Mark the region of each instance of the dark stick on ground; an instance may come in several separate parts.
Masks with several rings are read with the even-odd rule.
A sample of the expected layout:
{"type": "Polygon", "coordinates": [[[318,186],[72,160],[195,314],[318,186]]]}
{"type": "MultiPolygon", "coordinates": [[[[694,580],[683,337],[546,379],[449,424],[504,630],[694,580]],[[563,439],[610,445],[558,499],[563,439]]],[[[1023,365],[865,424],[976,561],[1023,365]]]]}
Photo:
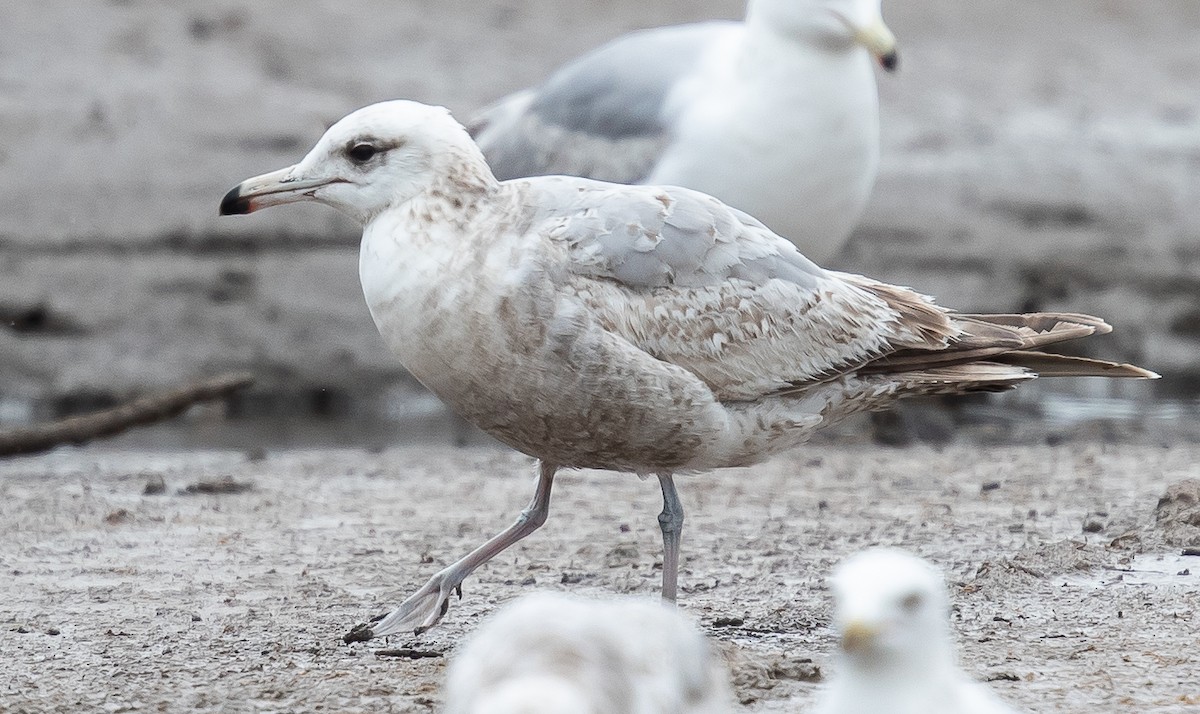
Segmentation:
{"type": "Polygon", "coordinates": [[[253,376],[246,373],[228,373],[213,378],[196,382],[177,388],[137,398],[123,405],[89,414],[25,428],[0,431],[0,457],[40,453],[64,444],[82,444],[97,438],[112,436],[134,427],[153,423],[173,418],[197,403],[223,398],[253,383],[253,376]]]}

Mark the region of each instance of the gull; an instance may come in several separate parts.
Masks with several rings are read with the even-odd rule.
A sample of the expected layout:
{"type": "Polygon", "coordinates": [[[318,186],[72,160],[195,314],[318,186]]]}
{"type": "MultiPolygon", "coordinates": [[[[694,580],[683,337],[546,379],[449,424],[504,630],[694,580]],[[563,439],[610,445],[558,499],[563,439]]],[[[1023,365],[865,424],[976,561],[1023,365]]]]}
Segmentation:
{"type": "Polygon", "coordinates": [[[831,579],[835,600],[835,621],[842,640],[838,668],[817,710],[821,714],[873,714],[884,711],[896,714],[1017,714],[986,686],[969,678],[956,664],[948,618],[950,609],[942,576],[931,564],[905,552],[884,548],[873,548],[850,557],[837,568],[831,579]]]}
{"type": "Polygon", "coordinates": [[[875,180],[880,154],[879,102],[872,59],[890,71],[897,66],[896,40],[881,17],[880,0],[750,0],[744,22],[709,22],[650,29],[625,35],[563,66],[537,87],[515,92],[483,111],[467,125],[500,180],[550,174],[566,174],[622,183],[683,186],[704,192],[758,218],[820,264],[834,258],[861,217],[875,180]]]}
{"type": "Polygon", "coordinates": [[[1111,331],[1098,317],[1062,313],[974,315],[952,313],[907,288],[820,268],[754,218],[701,193],[679,187],[629,186],[563,176],[498,181],[466,131],[445,109],[397,99],[357,110],[333,125],[299,164],[243,181],[221,201],[221,214],[240,214],[298,201],[315,201],[340,210],[364,226],[358,269],[367,306],[385,342],[411,374],[467,421],[540,462],[534,497],[513,525],[437,574],[381,621],[347,637],[361,639],[429,628],[445,615],[451,595],[471,572],[545,523],[554,475],[561,468],[598,468],[656,476],[662,489],[663,599],[675,600],[683,512],[673,474],[750,465],[804,442],[818,429],[858,412],[884,408],[900,397],[1004,390],[1042,375],[1157,376],[1134,366],[1041,353],[1042,345],[1111,331]]]}
{"type": "Polygon", "coordinates": [[[679,611],[651,601],[626,598],[608,601],[583,599],[556,593],[539,593],[520,598],[489,618],[470,638],[449,665],[445,689],[446,714],[606,714],[617,712],[632,714],[724,714],[733,710],[728,672],[702,634],[679,611]]]}

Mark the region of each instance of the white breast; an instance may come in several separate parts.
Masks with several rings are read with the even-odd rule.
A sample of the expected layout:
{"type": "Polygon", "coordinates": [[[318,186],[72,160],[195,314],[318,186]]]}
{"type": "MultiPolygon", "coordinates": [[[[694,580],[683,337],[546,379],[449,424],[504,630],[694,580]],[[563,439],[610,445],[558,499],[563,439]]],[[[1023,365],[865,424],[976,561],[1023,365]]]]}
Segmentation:
{"type": "Polygon", "coordinates": [[[463,320],[448,319],[458,304],[478,303],[481,297],[473,293],[476,285],[469,281],[445,280],[456,257],[452,249],[459,237],[442,234],[451,230],[447,225],[436,223],[414,230],[406,219],[406,212],[397,210],[384,213],[365,228],[360,253],[360,278],[366,302],[379,332],[389,347],[409,372],[436,392],[441,379],[447,378],[450,358],[461,350],[467,326],[463,320]]]}

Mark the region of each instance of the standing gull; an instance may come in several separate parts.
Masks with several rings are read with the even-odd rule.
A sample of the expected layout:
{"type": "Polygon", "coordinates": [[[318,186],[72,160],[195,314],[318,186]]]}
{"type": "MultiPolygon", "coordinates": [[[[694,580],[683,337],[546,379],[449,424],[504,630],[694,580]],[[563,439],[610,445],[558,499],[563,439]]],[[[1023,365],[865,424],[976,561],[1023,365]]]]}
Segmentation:
{"type": "Polygon", "coordinates": [[[821,714],[874,714],[887,711],[896,714],[1017,714],[984,685],[969,679],[956,665],[948,619],[950,609],[942,576],[927,562],[901,551],[876,547],[851,557],[837,568],[831,580],[835,598],[835,618],[842,644],[837,670],[817,710],[821,714]]]}
{"type": "Polygon", "coordinates": [[[468,125],[498,179],[562,173],[615,182],[683,186],[704,192],[759,219],[818,263],[833,259],[862,215],[875,179],[879,157],[879,111],[872,57],[890,71],[896,66],[895,38],[882,20],[879,0],[750,0],[744,22],[711,22],[652,29],[626,35],[565,65],[537,87],[512,94],[481,113],[468,125]]]}
{"type": "Polygon", "coordinates": [[[541,461],[534,499],[512,526],[431,578],[422,588],[359,638],[430,628],[446,613],[450,596],[473,570],[539,527],[547,517],[553,476],[560,467],[588,467],[657,475],[663,492],[663,598],[674,600],[683,511],[671,474],[752,464],[805,441],[814,431],[855,412],[883,408],[902,396],[1004,390],[1041,375],[1155,377],[1137,367],[1036,352],[1043,345],[1110,331],[1101,319],[1075,314],[959,315],[914,292],[857,275],[823,270],[752,217],[696,191],[674,187],[627,186],[562,175],[498,182],[464,128],[443,108],[394,100],[357,110],[331,127],[299,164],[242,182],[223,197],[221,214],[238,214],[309,199],[338,209],[364,225],[359,273],[368,307],[381,334],[407,370],[455,411],[492,436],[541,461]]]}
{"type": "Polygon", "coordinates": [[[728,687],[729,673],[702,634],[676,609],[641,599],[588,600],[556,593],[538,593],[504,606],[475,632],[450,663],[445,690],[445,714],[723,714],[732,711],[732,695],[728,687]]]}

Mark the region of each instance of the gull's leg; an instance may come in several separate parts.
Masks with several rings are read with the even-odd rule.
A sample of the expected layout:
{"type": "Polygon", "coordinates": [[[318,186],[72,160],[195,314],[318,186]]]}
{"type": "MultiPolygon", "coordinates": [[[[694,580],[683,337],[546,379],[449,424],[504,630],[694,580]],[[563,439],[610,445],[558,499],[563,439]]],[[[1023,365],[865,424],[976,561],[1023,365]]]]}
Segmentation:
{"type": "Polygon", "coordinates": [[[663,566],[662,599],[673,604],[676,599],[681,532],[684,520],[684,511],[673,481],[672,474],[657,474],[663,494],[663,509],[658,518],[663,536],[664,551],[663,566]]]}
{"type": "Polygon", "coordinates": [[[539,466],[539,475],[534,497],[512,525],[456,562],[436,574],[420,589],[375,625],[357,627],[343,638],[348,642],[407,632],[419,633],[435,625],[448,610],[450,595],[457,590],[461,597],[461,582],[481,565],[543,525],[548,515],[552,482],[558,466],[542,462],[539,466]]]}

